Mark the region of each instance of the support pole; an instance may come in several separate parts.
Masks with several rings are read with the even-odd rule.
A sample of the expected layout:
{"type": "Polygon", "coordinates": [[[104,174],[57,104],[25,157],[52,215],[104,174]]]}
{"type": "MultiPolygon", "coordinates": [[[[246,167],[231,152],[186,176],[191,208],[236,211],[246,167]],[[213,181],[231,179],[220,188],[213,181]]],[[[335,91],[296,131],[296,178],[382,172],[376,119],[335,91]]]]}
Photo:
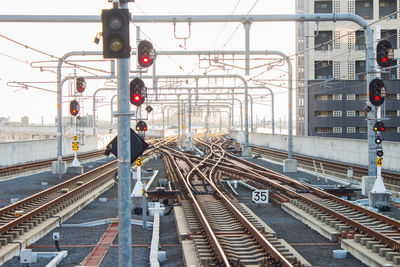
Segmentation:
{"type": "Polygon", "coordinates": [[[189,150],[192,151],[192,127],[191,123],[192,105],[192,99],[191,90],[188,90],[189,95],[189,99],[188,116],[188,128],[189,132],[188,134],[189,146],[189,150]]]}
{"type": "Polygon", "coordinates": [[[250,32],[251,22],[250,17],[243,22],[243,23],[245,31],[245,75],[250,75],[250,57],[249,53],[250,47],[250,32]]]}
{"type": "Polygon", "coordinates": [[[177,139],[178,146],[179,148],[180,140],[180,129],[181,125],[180,118],[180,95],[178,94],[177,98],[178,106],[177,104],[178,108],[177,114],[178,120],[178,141],[177,139]]]}
{"type": "MultiPolygon", "coordinates": [[[[118,213],[119,217],[118,222],[119,267],[132,267],[132,256],[131,221],[131,177],[130,164],[131,160],[130,129],[130,120],[129,85],[129,59],[117,59],[117,62],[118,108],[118,193],[118,213]]],[[[127,2],[120,5],[123,8],[128,8],[127,2]]]]}

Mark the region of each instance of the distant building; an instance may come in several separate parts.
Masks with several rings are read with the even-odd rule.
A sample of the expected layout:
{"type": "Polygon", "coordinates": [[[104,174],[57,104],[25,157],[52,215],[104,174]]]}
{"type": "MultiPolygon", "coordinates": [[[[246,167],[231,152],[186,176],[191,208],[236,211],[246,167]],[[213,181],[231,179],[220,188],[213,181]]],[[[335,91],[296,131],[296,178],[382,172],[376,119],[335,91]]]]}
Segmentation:
{"type": "MultiPolygon", "coordinates": [[[[297,22],[296,27],[296,60],[297,66],[296,75],[297,85],[296,98],[297,114],[296,131],[298,135],[321,136],[367,139],[367,125],[364,110],[367,93],[365,55],[365,40],[364,31],[356,24],[352,22],[297,22]]],[[[356,14],[371,22],[377,20],[400,10],[399,1],[390,0],[296,0],[296,14],[328,13],[345,13],[356,14]]],[[[387,130],[384,134],[385,140],[400,141],[400,68],[395,68],[381,76],[387,88],[388,94],[384,106],[388,120],[384,122],[387,130]]],[[[400,37],[399,29],[400,21],[399,15],[395,14],[373,25],[373,30],[380,24],[382,38],[390,41],[395,50],[394,57],[399,59],[400,53],[399,47],[400,37]]]]}
{"type": "Polygon", "coordinates": [[[2,117],[0,117],[0,126],[4,126],[8,124],[8,118],[2,117]]]}
{"type": "Polygon", "coordinates": [[[25,116],[21,118],[21,126],[29,126],[29,117],[27,116],[25,116]]]}

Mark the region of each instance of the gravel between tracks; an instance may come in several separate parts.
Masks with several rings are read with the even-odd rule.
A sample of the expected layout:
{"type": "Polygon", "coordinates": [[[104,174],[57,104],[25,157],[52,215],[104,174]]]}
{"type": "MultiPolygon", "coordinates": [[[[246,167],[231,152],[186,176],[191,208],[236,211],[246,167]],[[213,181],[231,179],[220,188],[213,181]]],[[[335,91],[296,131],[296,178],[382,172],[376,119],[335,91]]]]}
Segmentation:
{"type": "MultiPolygon", "coordinates": [[[[333,259],[333,250],[340,249],[340,245],[336,242],[332,242],[327,239],[278,207],[270,203],[264,205],[260,204],[256,204],[251,201],[251,191],[241,186],[237,188],[240,195],[240,202],[245,204],[258,216],[276,232],[278,238],[284,239],[305,258],[308,262],[314,266],[335,267],[350,266],[354,267],[363,266],[367,266],[348,253],[347,259],[333,259]]],[[[282,173],[282,166],[258,159],[250,159],[250,161],[278,172],[282,173]]],[[[289,176],[293,178],[306,178],[312,181],[320,182],[313,176],[307,173],[298,171],[297,173],[290,173],[289,176]]]]}
{"type": "MultiPolygon", "coordinates": [[[[42,251],[56,251],[52,237],[52,232],[59,232],[61,237],[60,242],[60,246],[62,250],[68,250],[68,256],[57,266],[64,267],[71,267],[79,264],[93,249],[107,228],[107,225],[96,226],[80,228],[78,227],[58,227],[32,245],[32,250],[37,252],[42,251]]],[[[100,196],[102,198],[106,197],[108,201],[104,203],[95,200],[64,223],[68,224],[75,224],[109,218],[113,218],[117,217],[117,186],[115,186],[100,196]]],[[[161,223],[160,238],[161,250],[166,251],[166,260],[161,266],[184,266],[182,252],[177,235],[173,213],[161,217],[161,223]]],[[[56,184],[55,175],[45,172],[46,173],[35,174],[36,177],[27,176],[3,182],[8,182],[5,187],[1,186],[0,193],[3,191],[8,195],[0,197],[3,202],[9,202],[9,198],[17,195],[21,197],[25,197],[44,189],[40,184],[43,181],[48,181],[50,186],[56,184]],[[31,188],[22,194],[12,192],[20,192],[22,188],[31,188]]],[[[133,257],[132,262],[132,266],[149,266],[149,247],[151,242],[152,230],[144,229],[140,226],[132,225],[132,241],[133,245],[132,252],[133,257]]],[[[110,247],[100,266],[118,266],[118,247],[110,247]]],[[[162,162],[161,158],[157,160],[153,159],[144,165],[145,168],[160,169],[162,162]]],[[[15,257],[3,265],[5,267],[17,267],[21,266],[17,257],[15,257]]],[[[30,265],[32,267],[38,267],[45,266],[49,260],[43,260],[30,265]]],[[[165,178],[165,171],[161,170],[158,177],[165,178]]],[[[98,164],[94,162],[86,165],[96,167],[98,164]]],[[[131,215],[135,219],[141,219],[141,216],[131,215]]],[[[113,243],[118,244],[118,237],[117,235],[113,243]]],[[[153,220],[152,217],[148,217],[149,222],[153,220]]],[[[99,164],[104,163],[102,160],[99,164]]]]}

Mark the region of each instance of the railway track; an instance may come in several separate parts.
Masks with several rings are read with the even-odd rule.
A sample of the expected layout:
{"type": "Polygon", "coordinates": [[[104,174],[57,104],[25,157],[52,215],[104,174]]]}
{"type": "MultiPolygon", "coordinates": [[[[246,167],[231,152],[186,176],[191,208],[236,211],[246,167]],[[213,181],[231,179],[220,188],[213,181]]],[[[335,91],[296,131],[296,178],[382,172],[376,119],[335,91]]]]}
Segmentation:
{"type": "MultiPolygon", "coordinates": [[[[315,171],[315,164],[319,171],[322,165],[325,172],[329,173],[335,176],[338,176],[344,179],[349,179],[347,176],[347,170],[352,167],[354,178],[361,182],[361,178],[368,175],[368,170],[366,167],[356,166],[348,164],[309,157],[302,155],[294,154],[292,158],[297,160],[298,164],[304,168],[315,171]]],[[[287,153],[285,152],[267,148],[255,146],[251,146],[252,153],[262,155],[275,161],[278,160],[283,160],[287,158],[287,153]]],[[[400,174],[392,171],[382,170],[382,176],[387,184],[395,189],[400,189],[400,174]]]]}
{"type": "MultiPolygon", "coordinates": [[[[70,217],[89,203],[102,193],[110,188],[115,183],[114,178],[118,168],[117,160],[113,160],[97,168],[77,176],[66,181],[7,206],[0,209],[0,265],[12,257],[18,255],[21,248],[29,245],[36,241],[70,217]]],[[[145,151],[144,156],[147,156],[154,152],[154,148],[163,143],[171,142],[170,140],[154,142],[152,146],[145,151]]]]}
{"type": "Polygon", "coordinates": [[[224,160],[225,154],[221,146],[214,144],[208,147],[210,153],[203,159],[193,157],[167,147],[160,148],[168,173],[173,176],[172,178],[185,191],[187,199],[182,201],[185,212],[185,217],[189,218],[192,236],[199,261],[205,266],[250,266],[254,265],[261,266],[303,266],[296,258],[283,247],[277,244],[277,239],[260,230],[260,226],[243,214],[243,210],[227,194],[220,185],[221,173],[219,173],[219,164],[224,160]]]}
{"type": "MultiPolygon", "coordinates": [[[[3,177],[11,175],[19,174],[30,171],[39,170],[46,168],[50,168],[52,166],[52,162],[56,160],[57,159],[50,159],[52,160],[47,160],[27,163],[23,164],[16,165],[3,167],[0,168],[0,177],[3,177]]],[[[78,157],[79,160],[85,160],[95,158],[104,155],[104,150],[96,150],[98,151],[93,151],[79,154],[78,157]]],[[[68,157],[63,157],[63,161],[69,162],[69,163],[73,161],[74,156],[66,156],[68,157]]]]}
{"type": "MultiPolygon", "coordinates": [[[[41,170],[45,168],[52,168],[52,162],[57,159],[49,159],[51,160],[46,160],[26,163],[17,165],[10,166],[0,167],[0,178],[12,175],[19,174],[26,172],[41,170]]],[[[105,149],[93,151],[87,152],[83,152],[78,154],[78,160],[82,161],[104,156],[105,149]]],[[[61,159],[69,163],[73,162],[74,156],[66,156],[61,159]]],[[[162,141],[160,139],[156,139],[152,139],[146,140],[147,143],[152,144],[156,144],[162,141]]],[[[163,141],[169,142],[172,139],[167,139],[163,141]]]]}
{"type": "Polygon", "coordinates": [[[219,166],[224,176],[236,179],[241,179],[251,184],[257,185],[257,188],[263,188],[271,190],[273,198],[278,198],[274,201],[283,205],[287,205],[291,204],[300,208],[300,212],[306,212],[319,219],[341,234],[343,238],[346,238],[363,245],[368,249],[375,253],[372,258],[382,257],[377,261],[389,263],[396,265],[400,263],[400,221],[375,212],[316,188],[311,185],[305,184],[281,174],[264,168],[250,162],[227,153],[225,163],[219,166]],[[231,168],[233,164],[236,168],[231,168]]]}

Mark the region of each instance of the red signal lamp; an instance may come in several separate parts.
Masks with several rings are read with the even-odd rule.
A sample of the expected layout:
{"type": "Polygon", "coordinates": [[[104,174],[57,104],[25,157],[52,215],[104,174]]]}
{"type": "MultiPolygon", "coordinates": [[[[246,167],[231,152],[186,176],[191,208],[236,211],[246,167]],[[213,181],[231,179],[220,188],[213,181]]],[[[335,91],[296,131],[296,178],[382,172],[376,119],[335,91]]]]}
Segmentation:
{"type": "Polygon", "coordinates": [[[143,129],[143,131],[147,131],[147,126],[144,126],[143,129]]]}
{"type": "Polygon", "coordinates": [[[143,59],[142,60],[144,64],[148,64],[150,60],[149,57],[143,57],[143,59]]]}
{"type": "Polygon", "coordinates": [[[141,98],[141,96],[139,95],[134,95],[134,101],[136,102],[140,102],[141,98]]]}
{"type": "Polygon", "coordinates": [[[382,60],[383,63],[385,63],[389,60],[388,59],[387,57],[383,57],[382,60]]]}

